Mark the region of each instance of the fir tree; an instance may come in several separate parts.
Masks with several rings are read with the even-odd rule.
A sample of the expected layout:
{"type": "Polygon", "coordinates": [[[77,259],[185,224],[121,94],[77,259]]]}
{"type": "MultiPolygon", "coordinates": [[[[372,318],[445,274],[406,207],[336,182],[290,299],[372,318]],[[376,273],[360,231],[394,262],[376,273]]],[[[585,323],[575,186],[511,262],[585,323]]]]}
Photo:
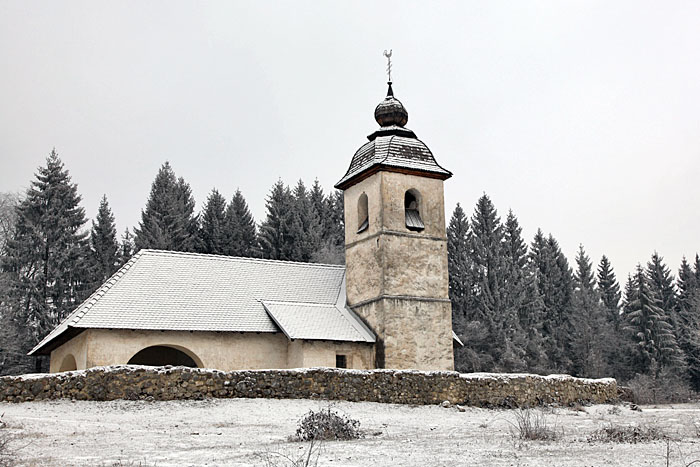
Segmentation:
{"type": "Polygon", "coordinates": [[[226,212],[227,208],[225,199],[216,189],[212,189],[203,210],[199,232],[199,247],[201,253],[222,255],[227,253],[226,218],[226,212]]]}
{"type": "Polygon", "coordinates": [[[284,260],[294,260],[297,256],[296,247],[292,233],[293,211],[292,213],[293,199],[290,189],[279,179],[271,190],[266,202],[267,215],[260,227],[259,234],[259,242],[262,254],[264,258],[284,260]]]}
{"type": "Polygon", "coordinates": [[[23,336],[22,341],[26,351],[55,326],[89,294],[87,277],[89,246],[86,232],[81,230],[86,222],[84,211],[79,205],[81,198],[74,183],[54,149],[46,160],[46,167],[40,167],[24,199],[17,208],[17,220],[13,237],[8,243],[3,261],[3,269],[8,273],[12,319],[23,336]]]}
{"type": "Polygon", "coordinates": [[[134,253],[134,238],[129,229],[127,228],[123,232],[121,239],[119,253],[119,265],[122,266],[130,260],[134,253]]]}
{"type": "Polygon", "coordinates": [[[615,330],[619,329],[620,307],[621,294],[619,285],[609,259],[603,254],[598,269],[597,280],[599,293],[603,304],[607,312],[607,321],[614,326],[615,330]]]}
{"type": "Polygon", "coordinates": [[[678,279],[678,296],[677,300],[678,332],[677,336],[679,345],[684,354],[687,365],[688,380],[692,388],[696,391],[700,390],[700,284],[696,275],[698,271],[697,258],[694,272],[684,256],[679,270],[678,279]]]}
{"type": "Polygon", "coordinates": [[[90,238],[92,265],[91,278],[93,282],[93,289],[98,287],[116,272],[120,264],[119,251],[119,247],[116,236],[116,227],[114,217],[108,203],[106,195],[104,195],[100,203],[96,219],[92,224],[90,238]]]}
{"type": "Polygon", "coordinates": [[[292,259],[296,261],[310,262],[315,254],[319,249],[321,245],[323,227],[307,190],[301,178],[295,188],[293,194],[291,233],[296,252],[292,259]]]}
{"type": "Polygon", "coordinates": [[[661,301],[661,307],[668,317],[675,311],[675,294],[674,279],[671,271],[663,261],[663,257],[659,256],[658,252],[654,252],[650,260],[647,264],[647,273],[650,281],[649,285],[661,301]]]}
{"type": "Polygon", "coordinates": [[[256,230],[255,223],[246,201],[240,190],[237,190],[228,206],[226,213],[227,255],[246,257],[256,257],[260,255],[257,247],[256,230]]]}
{"type": "Polygon", "coordinates": [[[196,251],[198,240],[198,218],[194,215],[195,203],[190,187],[183,178],[177,179],[169,163],[165,162],[159,171],[152,185],[150,194],[146,207],[142,212],[142,218],[139,226],[135,231],[135,246],[136,250],[147,248],[175,251],[196,251]]]}
{"type": "Polygon", "coordinates": [[[650,284],[650,279],[639,264],[633,279],[626,288],[626,328],[630,332],[635,345],[633,367],[638,373],[647,373],[653,370],[657,372],[663,367],[670,366],[675,366],[681,363],[680,351],[673,333],[673,328],[661,306],[662,302],[657,296],[650,284]]]}
{"type": "MultiPolygon", "coordinates": [[[[345,238],[344,225],[344,196],[342,191],[336,190],[324,198],[323,203],[323,212],[322,223],[323,227],[322,244],[319,251],[313,256],[312,261],[317,262],[331,264],[344,264],[345,260],[344,242],[345,238]]],[[[314,191],[312,191],[312,202],[316,203],[315,198],[314,191]]],[[[316,209],[321,209],[318,205],[316,209]]]]}
{"type": "Polygon", "coordinates": [[[458,326],[464,326],[472,289],[471,264],[469,258],[469,229],[468,220],[461,206],[457,203],[447,229],[447,240],[449,287],[449,294],[452,305],[453,323],[458,326]]]}
{"type": "Polygon", "coordinates": [[[604,313],[599,304],[600,299],[595,288],[595,278],[592,264],[582,244],[580,245],[576,258],[577,267],[574,276],[575,289],[573,295],[573,302],[572,327],[575,331],[571,343],[572,373],[582,376],[593,377],[602,377],[607,370],[605,355],[605,348],[606,340],[602,335],[604,328],[604,313]]]}

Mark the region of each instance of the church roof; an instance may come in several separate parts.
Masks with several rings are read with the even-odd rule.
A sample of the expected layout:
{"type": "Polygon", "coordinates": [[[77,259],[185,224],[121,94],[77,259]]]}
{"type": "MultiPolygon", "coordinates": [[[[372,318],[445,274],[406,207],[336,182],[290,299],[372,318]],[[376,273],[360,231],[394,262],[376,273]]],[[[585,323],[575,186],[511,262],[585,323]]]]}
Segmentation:
{"type": "Polygon", "coordinates": [[[375,342],[375,336],[345,304],[345,266],[327,265],[153,250],[141,250],[111,278],[37,345],[29,354],[46,354],[84,329],[94,328],[113,329],[212,331],[225,332],[283,332],[291,339],[314,339],[365,342],[375,342]]]}
{"type": "Polygon", "coordinates": [[[451,177],[452,173],[439,165],[428,147],[409,129],[404,127],[408,120],[408,114],[402,103],[394,97],[390,82],[386,98],[375,108],[375,118],[380,127],[377,131],[368,136],[369,141],[357,150],[352,159],[349,169],[345,175],[334,187],[344,189],[366,176],[379,170],[418,172],[428,176],[444,179],[451,177]]]}

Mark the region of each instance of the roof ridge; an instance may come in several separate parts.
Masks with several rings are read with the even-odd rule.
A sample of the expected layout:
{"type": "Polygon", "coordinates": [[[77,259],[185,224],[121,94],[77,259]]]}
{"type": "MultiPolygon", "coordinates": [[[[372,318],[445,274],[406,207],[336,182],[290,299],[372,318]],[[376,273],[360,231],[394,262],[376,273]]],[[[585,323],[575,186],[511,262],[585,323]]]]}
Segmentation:
{"type": "Polygon", "coordinates": [[[188,256],[195,256],[202,257],[206,259],[216,259],[230,261],[234,260],[239,261],[265,263],[278,263],[306,267],[326,267],[336,269],[345,268],[345,265],[339,264],[317,263],[286,260],[281,260],[261,258],[222,255],[191,252],[177,251],[154,249],[143,249],[139,251],[139,253],[158,254],[163,254],[173,256],[177,255],[188,256]]]}

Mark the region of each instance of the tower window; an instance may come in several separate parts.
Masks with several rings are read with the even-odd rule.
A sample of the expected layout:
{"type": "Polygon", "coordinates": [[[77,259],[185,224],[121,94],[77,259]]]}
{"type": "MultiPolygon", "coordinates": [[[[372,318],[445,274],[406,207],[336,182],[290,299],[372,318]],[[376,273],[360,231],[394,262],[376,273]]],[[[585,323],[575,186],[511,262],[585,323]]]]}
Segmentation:
{"type": "Polygon", "coordinates": [[[405,223],[407,228],[412,231],[422,231],[425,227],[420,215],[420,193],[414,189],[410,189],[405,194],[405,223]]]}
{"type": "Polygon", "coordinates": [[[357,233],[360,233],[368,229],[369,224],[368,211],[368,198],[366,194],[362,193],[359,198],[358,203],[358,228],[357,233]]]}

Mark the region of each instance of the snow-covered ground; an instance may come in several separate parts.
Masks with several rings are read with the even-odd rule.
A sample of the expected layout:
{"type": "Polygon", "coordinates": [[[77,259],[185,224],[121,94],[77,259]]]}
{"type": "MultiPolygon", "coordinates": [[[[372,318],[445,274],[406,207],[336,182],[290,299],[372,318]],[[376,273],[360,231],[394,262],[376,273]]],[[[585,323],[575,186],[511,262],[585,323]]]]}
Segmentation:
{"type": "Polygon", "coordinates": [[[266,457],[273,461],[270,465],[290,465],[282,456],[297,457],[308,448],[308,443],[290,442],[286,438],[293,434],[298,420],[308,411],[331,406],[352,418],[358,419],[366,436],[361,440],[321,443],[317,466],[437,466],[474,465],[497,466],[601,466],[605,465],[666,466],[667,448],[670,452],[669,466],[684,466],[700,458],[700,404],[652,407],[644,406],[642,412],[633,411],[627,406],[596,405],[579,411],[563,408],[543,409],[548,424],[562,435],[558,441],[520,441],[514,433],[515,411],[468,408],[463,412],[454,407],[313,401],[309,400],[222,399],[218,400],[155,402],[132,401],[93,402],[51,401],[16,404],[0,403],[0,413],[5,424],[0,434],[13,437],[10,446],[19,465],[266,465],[266,457]],[[587,438],[594,430],[611,424],[657,426],[670,436],[672,440],[635,444],[588,443],[587,438]]]}

